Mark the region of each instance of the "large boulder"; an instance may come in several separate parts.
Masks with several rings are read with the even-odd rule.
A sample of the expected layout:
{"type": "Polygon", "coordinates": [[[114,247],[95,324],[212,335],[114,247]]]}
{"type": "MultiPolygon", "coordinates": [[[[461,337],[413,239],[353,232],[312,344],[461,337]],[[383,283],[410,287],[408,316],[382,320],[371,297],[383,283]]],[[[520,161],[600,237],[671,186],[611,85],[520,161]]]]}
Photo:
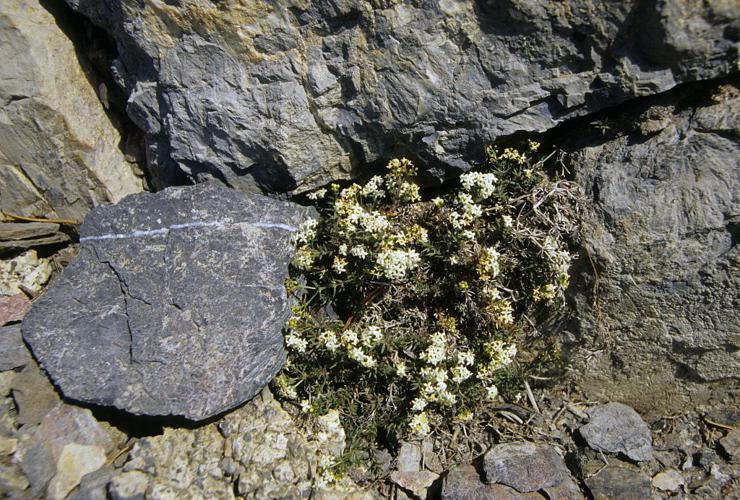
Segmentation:
{"type": "Polygon", "coordinates": [[[705,88],[688,88],[648,103],[624,108],[607,123],[606,136],[598,131],[569,131],[567,135],[576,139],[576,177],[593,204],[583,227],[584,243],[583,272],[590,277],[591,286],[576,293],[581,336],[574,340],[575,350],[573,375],[591,399],[626,401],[646,415],[678,412],[736,392],[740,370],[740,309],[737,302],[740,295],[740,255],[737,244],[740,233],[740,140],[740,95],[735,84],[723,84],[705,88]]]}
{"type": "Polygon", "coordinates": [[[177,415],[198,421],[223,412],[253,397],[280,369],[285,359],[281,330],[290,312],[284,282],[293,251],[292,234],[307,215],[306,208],[256,195],[247,196],[215,184],[206,183],[193,187],[170,188],[155,194],[145,193],[129,196],[117,205],[96,207],[81,226],[80,253],[56,282],[34,305],[22,326],[24,337],[47,372],[66,397],[90,403],[116,407],[138,415],[177,415]]]}
{"type": "Polygon", "coordinates": [[[22,0],[3,0],[0,6],[0,149],[0,210],[19,215],[57,217],[79,220],[95,205],[119,200],[126,195],[141,191],[144,183],[119,148],[121,136],[107,115],[90,81],[90,68],[78,59],[74,45],[59,27],[52,15],[36,1],[22,0]]]}
{"type": "Polygon", "coordinates": [[[129,96],[128,115],[148,134],[149,156],[162,182],[181,169],[194,178],[214,176],[237,188],[281,191],[302,190],[348,174],[351,169],[399,154],[418,158],[436,177],[466,170],[488,142],[520,132],[544,131],[562,122],[636,97],[660,93],[682,82],[725,76],[737,70],[737,4],[725,1],[617,2],[576,0],[565,2],[503,0],[414,2],[356,0],[220,2],[197,0],[170,2],[131,2],[119,0],[67,0],[68,4],[108,31],[116,40],[120,54],[112,70],[129,96]]]}

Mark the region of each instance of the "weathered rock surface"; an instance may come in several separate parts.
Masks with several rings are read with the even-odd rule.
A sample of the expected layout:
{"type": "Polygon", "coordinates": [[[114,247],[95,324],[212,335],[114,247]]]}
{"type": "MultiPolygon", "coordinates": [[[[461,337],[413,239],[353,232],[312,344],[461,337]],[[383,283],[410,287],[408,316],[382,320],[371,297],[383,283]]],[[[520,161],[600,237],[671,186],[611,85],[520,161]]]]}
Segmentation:
{"type": "Polygon", "coordinates": [[[685,483],[684,479],[680,472],[674,469],[667,469],[655,475],[652,479],[652,485],[659,490],[673,492],[678,492],[685,483]]]}
{"type": "Polygon", "coordinates": [[[67,405],[60,404],[46,414],[38,426],[22,434],[16,458],[31,485],[31,494],[35,496],[45,492],[47,498],[64,498],[79,482],[84,474],[97,470],[105,463],[107,453],[113,449],[115,433],[112,429],[102,426],[94,418],[89,410],[67,405]]]}
{"type": "Polygon", "coordinates": [[[143,190],[142,180],[136,175],[118,147],[121,137],[107,116],[77,57],[74,45],[57,25],[53,16],[36,1],[18,0],[4,0],[0,9],[0,102],[0,187],[0,209],[19,215],[60,217],[81,220],[92,206],[109,201],[117,201],[125,195],[143,190]]]}
{"type": "Polygon", "coordinates": [[[10,370],[23,367],[31,360],[29,353],[23,342],[20,325],[10,325],[12,326],[0,327],[0,353],[2,353],[2,357],[0,357],[0,371],[10,370]]]}
{"type": "Polygon", "coordinates": [[[20,293],[22,294],[8,295],[0,295],[0,327],[12,322],[18,322],[22,320],[30,309],[31,303],[26,296],[27,295],[20,293]]]}
{"type": "Polygon", "coordinates": [[[733,462],[740,462],[740,430],[736,428],[727,432],[727,435],[720,439],[720,443],[724,451],[733,462]]]}
{"type": "Polygon", "coordinates": [[[247,196],[209,182],[194,187],[170,188],[158,193],[133,195],[114,206],[96,207],[82,225],[80,253],[59,279],[36,303],[23,323],[23,336],[55,383],[67,397],[145,415],[179,415],[196,421],[223,412],[253,397],[279,370],[285,358],[281,331],[290,309],[283,284],[293,251],[292,234],[308,212],[299,206],[255,195],[247,196]]]}
{"type": "Polygon", "coordinates": [[[581,435],[594,450],[612,453],[621,453],[636,461],[647,461],[652,459],[652,439],[649,427],[635,410],[628,406],[621,403],[614,402],[595,407],[587,411],[589,422],[578,430],[581,435]]]}
{"type": "Polygon", "coordinates": [[[588,488],[594,500],[626,500],[651,498],[652,494],[651,482],[649,478],[645,476],[640,472],[624,466],[618,465],[609,465],[594,476],[585,481],[588,488]]]}
{"type": "MultiPolygon", "coordinates": [[[[451,470],[446,474],[441,496],[442,500],[522,500],[526,499],[541,500],[546,497],[535,492],[520,493],[514,489],[500,484],[487,484],[482,481],[478,472],[472,465],[461,465],[451,470]]],[[[570,498],[583,498],[575,496],[570,498]]]]}
{"type": "Polygon", "coordinates": [[[41,246],[55,244],[66,243],[71,240],[68,235],[60,231],[60,225],[53,223],[36,223],[38,222],[26,223],[0,222],[0,250],[7,249],[26,249],[41,246]]]}
{"type": "Polygon", "coordinates": [[[48,281],[52,273],[52,267],[48,260],[43,258],[39,258],[36,250],[29,250],[10,259],[4,259],[0,260],[0,295],[11,296],[24,293],[37,294],[48,281]]]}
{"type": "Polygon", "coordinates": [[[347,483],[324,488],[315,487],[314,483],[320,458],[329,454],[333,444],[331,440],[324,442],[320,438],[307,440],[305,436],[295,425],[290,417],[272,397],[267,388],[260,395],[241,408],[227,415],[219,421],[193,430],[166,428],[163,435],[144,438],[138,441],[130,453],[123,469],[107,486],[113,498],[130,498],[138,494],[145,494],[147,498],[171,498],[179,496],[205,498],[233,498],[235,491],[242,497],[252,498],[321,498],[321,493],[337,493],[336,498],[373,498],[365,495],[355,486],[347,483]]]}
{"type": "Polygon", "coordinates": [[[148,134],[149,156],[163,180],[180,168],[194,178],[215,176],[238,188],[284,191],[311,187],[345,174],[354,166],[400,154],[417,157],[437,176],[465,169],[487,142],[522,131],[544,131],[559,123],[636,97],[663,92],[681,82],[725,76],[737,70],[737,5],[726,1],[622,2],[519,2],[514,0],[414,2],[347,0],[315,3],[294,1],[223,3],[195,0],[151,4],[108,0],[67,0],[68,4],[113,34],[121,53],[113,71],[129,95],[128,114],[148,134]]]}
{"type": "Polygon", "coordinates": [[[36,362],[32,361],[26,364],[22,371],[13,377],[11,384],[11,394],[18,411],[16,420],[18,424],[32,426],[40,423],[50,410],[54,408],[60,402],[60,398],[48,378],[42,371],[36,362]]]}
{"type": "MultiPolygon", "coordinates": [[[[483,456],[483,467],[486,482],[490,484],[499,483],[510,487],[522,493],[533,492],[555,488],[567,482],[573,482],[569,472],[563,460],[552,447],[527,442],[525,443],[508,443],[496,445],[483,456]]],[[[579,489],[573,485],[575,492],[579,489]]]]}
{"type": "Polygon", "coordinates": [[[662,107],[662,125],[645,136],[635,124],[642,118],[655,121],[640,104],[624,110],[602,137],[600,132],[569,134],[574,143],[568,147],[579,153],[575,161],[577,178],[594,206],[584,226],[585,272],[592,275],[591,258],[598,273],[598,284],[580,297],[579,314],[582,336],[578,341],[584,355],[576,360],[574,374],[591,399],[623,400],[644,413],[663,414],[705,403],[713,393],[729,394],[738,389],[740,334],[740,254],[738,250],[740,202],[740,94],[732,83],[709,88],[687,89],[651,103],[653,111],[662,107]]]}

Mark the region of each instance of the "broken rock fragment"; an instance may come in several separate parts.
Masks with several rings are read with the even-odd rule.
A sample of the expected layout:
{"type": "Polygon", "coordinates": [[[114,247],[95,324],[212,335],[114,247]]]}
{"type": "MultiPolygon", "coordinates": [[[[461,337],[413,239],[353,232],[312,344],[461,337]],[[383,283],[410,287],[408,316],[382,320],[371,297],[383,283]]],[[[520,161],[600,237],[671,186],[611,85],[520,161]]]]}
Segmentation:
{"type": "Polygon", "coordinates": [[[579,429],[580,434],[594,450],[612,453],[622,453],[631,459],[637,461],[648,461],[652,459],[652,438],[648,426],[634,409],[621,403],[614,402],[595,407],[587,411],[589,418],[589,423],[579,429]]]}
{"type": "Polygon", "coordinates": [[[94,404],[112,406],[139,415],[175,415],[199,421],[232,408],[253,397],[279,371],[285,358],[281,330],[290,312],[284,284],[293,250],[292,235],[309,211],[296,205],[260,196],[242,194],[214,183],[172,188],[160,192],[131,195],[116,205],[94,208],[81,227],[80,252],[51,289],[37,301],[23,323],[23,335],[44,368],[66,397],[94,404]]]}

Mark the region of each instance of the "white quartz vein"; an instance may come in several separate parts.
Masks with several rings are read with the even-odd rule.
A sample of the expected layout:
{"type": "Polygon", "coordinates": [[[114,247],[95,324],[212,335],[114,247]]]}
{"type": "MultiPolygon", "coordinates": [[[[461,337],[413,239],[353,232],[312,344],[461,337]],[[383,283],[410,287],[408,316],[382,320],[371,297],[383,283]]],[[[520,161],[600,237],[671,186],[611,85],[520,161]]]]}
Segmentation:
{"type": "Polygon", "coordinates": [[[193,228],[206,228],[225,229],[227,225],[245,224],[260,228],[276,229],[280,229],[292,232],[298,231],[298,229],[287,224],[258,222],[254,223],[247,222],[235,223],[228,221],[203,221],[201,222],[194,222],[175,224],[163,228],[144,230],[137,230],[127,233],[115,233],[100,235],[80,237],[80,242],[104,240],[110,240],[164,236],[170,232],[175,230],[193,228]]]}

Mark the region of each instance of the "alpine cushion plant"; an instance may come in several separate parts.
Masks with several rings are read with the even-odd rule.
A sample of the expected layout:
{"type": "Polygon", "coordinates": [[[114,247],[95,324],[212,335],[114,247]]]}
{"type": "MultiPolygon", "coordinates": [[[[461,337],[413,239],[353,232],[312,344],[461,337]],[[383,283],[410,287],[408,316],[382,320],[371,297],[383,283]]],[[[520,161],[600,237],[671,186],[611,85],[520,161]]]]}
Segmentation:
{"type": "Polygon", "coordinates": [[[340,411],[352,446],[371,449],[380,438],[393,441],[447,433],[456,422],[466,421],[499,398],[499,387],[516,374],[517,355],[529,323],[524,317],[527,311],[559,308],[563,303],[571,257],[567,245],[577,227],[578,191],[568,180],[551,179],[535,156],[539,144],[530,141],[527,150],[487,148],[487,161],[480,170],[463,174],[457,187],[444,195],[424,200],[415,181],[417,169],[407,158],[390,160],[386,174],[342,189],[337,184],[309,195],[318,203],[319,217],[304,224],[297,236],[299,244],[288,289],[297,297],[285,336],[290,359],[277,381],[278,391],[308,414],[322,415],[334,408],[340,411]]]}

